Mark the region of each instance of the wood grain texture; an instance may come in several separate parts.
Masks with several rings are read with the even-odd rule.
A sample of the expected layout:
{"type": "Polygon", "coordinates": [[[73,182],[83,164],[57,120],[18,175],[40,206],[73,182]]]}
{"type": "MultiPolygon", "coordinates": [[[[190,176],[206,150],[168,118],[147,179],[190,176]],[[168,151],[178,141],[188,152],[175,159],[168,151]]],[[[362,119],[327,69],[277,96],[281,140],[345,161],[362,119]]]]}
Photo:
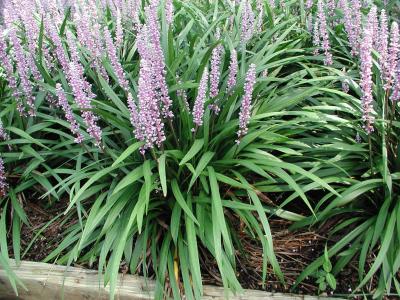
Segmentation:
{"type": "MultiPolygon", "coordinates": [[[[28,290],[19,289],[19,297],[15,296],[9,283],[4,270],[0,269],[0,299],[5,300],[17,299],[32,300],[50,300],[54,299],[77,300],[109,299],[109,288],[102,285],[102,280],[97,271],[78,268],[61,266],[42,263],[23,261],[18,268],[13,261],[13,269],[15,273],[23,282],[28,290]]],[[[116,295],[116,299],[143,300],[155,298],[153,292],[155,283],[138,276],[120,274],[117,285],[116,295]]],[[[229,299],[236,300],[242,299],[255,300],[315,300],[319,299],[328,300],[333,298],[281,294],[274,294],[261,291],[250,290],[246,290],[240,295],[229,295],[229,299]]],[[[219,287],[209,286],[205,286],[203,300],[220,299],[226,299],[224,289],[219,287]]]]}

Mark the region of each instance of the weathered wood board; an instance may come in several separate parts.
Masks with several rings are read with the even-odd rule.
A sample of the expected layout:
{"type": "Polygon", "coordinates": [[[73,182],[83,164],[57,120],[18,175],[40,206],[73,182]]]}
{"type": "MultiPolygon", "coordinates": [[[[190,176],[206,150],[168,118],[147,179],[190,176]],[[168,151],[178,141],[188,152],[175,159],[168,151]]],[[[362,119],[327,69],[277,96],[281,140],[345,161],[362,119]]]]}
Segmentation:
{"type": "MultiPolygon", "coordinates": [[[[16,275],[20,278],[27,288],[27,292],[20,288],[19,293],[19,298],[15,296],[6,276],[5,271],[0,268],[0,299],[5,300],[13,299],[36,300],[51,300],[55,299],[76,300],[109,299],[109,291],[108,287],[104,288],[101,282],[97,271],[71,267],[67,268],[63,266],[54,265],[42,263],[23,261],[19,267],[14,264],[13,269],[16,275]]],[[[154,299],[153,292],[155,283],[138,276],[120,274],[117,285],[116,294],[116,299],[127,300],[137,300],[154,299]]],[[[319,299],[328,300],[333,298],[294,295],[284,294],[274,294],[260,291],[250,290],[245,290],[243,294],[239,295],[231,295],[229,299],[236,300],[240,299],[257,300],[315,300],[319,299]]],[[[217,299],[226,299],[223,288],[211,286],[204,286],[204,300],[217,299]]]]}

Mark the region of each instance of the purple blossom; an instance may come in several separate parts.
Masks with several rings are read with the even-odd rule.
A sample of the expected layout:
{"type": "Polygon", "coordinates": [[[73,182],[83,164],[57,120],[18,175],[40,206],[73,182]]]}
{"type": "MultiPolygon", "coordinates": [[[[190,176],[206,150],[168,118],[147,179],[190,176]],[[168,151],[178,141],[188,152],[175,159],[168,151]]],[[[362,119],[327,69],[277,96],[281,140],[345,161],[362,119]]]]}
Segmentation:
{"type": "Polygon", "coordinates": [[[203,121],[204,107],[206,98],[208,81],[208,70],[207,67],[204,71],[199,85],[198,92],[194,105],[192,115],[193,113],[193,121],[196,125],[196,127],[202,126],[203,125],[203,121]]]}
{"type": "Polygon", "coordinates": [[[257,27],[257,29],[260,33],[262,30],[263,21],[264,15],[264,7],[263,0],[257,0],[256,3],[256,5],[258,12],[257,27]]]}
{"type": "Polygon", "coordinates": [[[83,137],[79,130],[79,125],[74,117],[72,109],[67,99],[64,91],[60,83],[56,83],[56,94],[58,99],[58,103],[57,103],[62,109],[65,115],[65,118],[70,125],[71,132],[72,132],[75,137],[75,142],[79,144],[83,142],[83,137]]]}
{"type": "MultiPolygon", "coordinates": [[[[76,71],[79,76],[83,86],[83,90],[89,98],[95,98],[96,96],[91,90],[91,85],[86,79],[84,75],[84,69],[80,61],[77,45],[76,41],[70,31],[67,31],[66,35],[67,37],[67,43],[69,47],[70,53],[70,60],[74,63],[74,67],[76,71]]],[[[70,62],[69,65],[66,71],[67,73],[67,79],[71,78],[70,62]]]]}
{"type": "MultiPolygon", "coordinates": [[[[223,48],[221,44],[219,44],[213,49],[212,54],[211,62],[210,83],[210,98],[215,98],[218,94],[219,92],[218,85],[219,87],[220,73],[221,56],[223,49],[223,48]]],[[[218,27],[215,37],[217,41],[218,40],[220,39],[220,31],[218,27]]]]}
{"type": "MultiPolygon", "coordinates": [[[[373,27],[372,23],[368,23],[364,30],[363,39],[361,43],[360,50],[361,67],[360,74],[361,79],[360,81],[360,85],[362,92],[362,97],[363,121],[365,122],[364,127],[368,135],[374,131],[373,125],[374,121],[374,117],[371,115],[373,110],[372,79],[372,67],[373,63],[372,59],[373,39],[373,27]]],[[[370,12],[369,17],[374,17],[370,12]]],[[[368,18],[368,22],[372,20],[368,18]]]]}
{"type": "Polygon", "coordinates": [[[142,50],[141,56],[146,58],[151,65],[152,72],[154,79],[153,81],[157,89],[157,93],[162,105],[162,116],[165,118],[172,118],[173,114],[171,110],[172,102],[169,96],[168,88],[166,82],[166,69],[164,59],[164,55],[161,47],[160,36],[160,28],[157,16],[157,7],[158,1],[152,0],[149,6],[145,10],[147,17],[147,25],[142,28],[142,36],[143,42],[148,51],[144,54],[142,50]]]}
{"type": "Polygon", "coordinates": [[[45,28],[46,26],[46,31],[49,37],[52,41],[55,47],[55,55],[58,61],[66,74],[67,74],[69,66],[68,65],[68,57],[66,56],[62,42],[55,24],[50,19],[46,17],[44,20],[45,28]]]}
{"type": "Polygon", "coordinates": [[[393,83],[394,78],[396,74],[396,67],[398,66],[399,58],[398,59],[400,47],[399,42],[399,30],[397,22],[393,22],[391,27],[390,40],[390,45],[388,53],[387,65],[384,76],[385,85],[384,86],[385,90],[386,90],[390,89],[393,83]]]}
{"type": "Polygon", "coordinates": [[[0,140],[1,140],[5,141],[9,139],[9,136],[5,130],[3,126],[3,124],[0,118],[0,140]]]}
{"type": "Polygon", "coordinates": [[[97,124],[98,119],[91,110],[92,110],[91,100],[93,96],[92,94],[88,94],[87,90],[88,88],[87,83],[83,76],[82,67],[76,62],[71,61],[69,65],[68,80],[73,92],[75,102],[81,111],[82,117],[87,127],[86,131],[88,132],[91,137],[95,140],[95,144],[97,147],[101,147],[102,132],[100,128],[97,124]]]}
{"type": "Polygon", "coordinates": [[[216,115],[218,115],[220,111],[220,107],[215,103],[208,105],[208,107],[210,110],[211,111],[216,115]]]}
{"type": "Polygon", "coordinates": [[[381,69],[381,76],[384,81],[385,74],[387,73],[387,67],[388,61],[387,63],[388,55],[388,25],[385,10],[382,10],[381,13],[380,19],[379,38],[379,42],[377,46],[377,51],[379,52],[380,56],[379,60],[381,69]]]}
{"type": "Polygon", "coordinates": [[[309,10],[312,8],[313,4],[313,0],[307,0],[305,6],[306,9],[309,10]]]}
{"type": "Polygon", "coordinates": [[[7,193],[8,186],[6,178],[4,163],[3,159],[0,156],[0,197],[5,197],[7,193]]]}
{"type": "MultiPolygon", "coordinates": [[[[182,98],[184,105],[187,111],[190,112],[190,108],[187,97],[186,91],[183,89],[178,89],[177,92],[177,97],[178,97],[182,98]]],[[[178,84],[181,85],[182,83],[182,81],[180,80],[178,80],[178,84]]]]}
{"type": "Polygon", "coordinates": [[[115,43],[117,49],[120,49],[123,44],[123,40],[124,38],[123,34],[122,19],[120,10],[117,10],[116,23],[115,43]]]}
{"type": "MultiPolygon", "coordinates": [[[[11,28],[9,32],[11,41],[14,47],[14,52],[17,69],[21,83],[22,88],[23,92],[28,108],[28,114],[31,116],[35,116],[36,112],[34,104],[33,87],[29,79],[29,68],[24,52],[23,48],[19,39],[17,36],[15,28],[11,28]]],[[[19,105],[18,108],[20,114],[24,114],[24,109],[23,105],[19,105]]]]}
{"type": "Polygon", "coordinates": [[[311,13],[310,12],[307,16],[307,28],[308,32],[312,34],[313,32],[313,17],[311,13]]]}
{"type": "Polygon", "coordinates": [[[396,102],[400,100],[400,63],[398,63],[398,65],[396,69],[394,81],[393,87],[393,91],[390,99],[394,102],[396,102]]]}
{"type": "Polygon", "coordinates": [[[38,81],[42,79],[40,74],[35,63],[34,58],[36,51],[37,40],[39,35],[39,28],[37,23],[34,18],[33,13],[36,9],[33,1],[24,1],[18,2],[14,1],[13,9],[18,11],[19,13],[20,20],[25,30],[25,35],[27,39],[27,46],[29,51],[26,56],[26,60],[29,68],[31,71],[34,78],[38,81]]]}
{"type": "Polygon", "coordinates": [[[239,129],[237,133],[238,137],[236,142],[239,144],[242,137],[246,135],[248,131],[248,124],[249,124],[252,105],[251,103],[252,99],[252,95],[254,87],[256,80],[256,69],[255,71],[256,66],[253,64],[251,64],[248,71],[246,75],[246,80],[244,88],[244,95],[242,100],[241,107],[239,115],[239,129]]]}
{"type": "Polygon", "coordinates": [[[174,9],[172,0],[166,0],[165,5],[165,11],[166,21],[168,25],[172,24],[173,20],[173,9],[174,9]]]}
{"type": "Polygon", "coordinates": [[[320,38],[322,39],[321,43],[321,47],[324,52],[325,57],[324,62],[325,65],[330,65],[333,63],[332,60],[332,55],[330,51],[330,47],[329,36],[327,29],[327,25],[325,11],[325,6],[323,0],[319,0],[317,5],[318,9],[319,34],[320,38]]]}
{"type": "Polygon", "coordinates": [[[344,18],[344,24],[348,37],[349,43],[352,49],[352,55],[358,55],[359,51],[360,44],[361,30],[361,4],[359,0],[352,0],[350,5],[348,1],[344,0],[342,4],[343,8],[344,18]]]}
{"type": "Polygon", "coordinates": [[[362,141],[361,137],[358,131],[355,138],[356,143],[361,143],[362,141]]]}
{"type": "Polygon", "coordinates": [[[14,73],[14,69],[10,58],[6,51],[7,46],[6,45],[5,41],[3,40],[1,36],[0,37],[0,63],[4,69],[6,73],[6,80],[7,78],[9,88],[13,91],[13,96],[16,100],[17,102],[17,106],[19,111],[22,112],[24,111],[24,106],[20,98],[20,94],[17,87],[17,79],[14,73]]]}
{"type": "Polygon", "coordinates": [[[129,91],[129,84],[126,78],[126,75],[118,58],[117,54],[117,50],[113,42],[110,32],[107,27],[106,25],[104,28],[104,36],[107,50],[108,58],[109,58],[114,71],[120,85],[125,91],[129,91]]]}
{"type": "Polygon", "coordinates": [[[314,24],[313,29],[313,44],[315,47],[314,52],[313,50],[314,55],[318,55],[319,54],[320,40],[319,22],[319,20],[318,19],[317,19],[314,24]]]}
{"type": "MultiPolygon", "coordinates": [[[[342,90],[344,93],[348,93],[350,89],[349,84],[349,80],[346,78],[342,80],[342,90]]],[[[344,68],[341,70],[343,71],[343,75],[347,77],[346,69],[344,68]]]]}
{"type": "Polygon", "coordinates": [[[152,82],[153,71],[150,62],[142,58],[140,62],[140,67],[138,87],[138,94],[139,112],[135,116],[135,108],[132,100],[130,105],[131,113],[131,121],[137,124],[135,130],[135,135],[138,140],[146,142],[141,152],[144,153],[144,150],[153,148],[155,146],[160,147],[165,140],[164,127],[161,117],[161,113],[159,107],[159,102],[157,98],[157,93],[152,82]]]}
{"type": "Polygon", "coordinates": [[[237,53],[235,49],[234,48],[231,52],[230,59],[229,72],[227,84],[227,91],[231,93],[235,86],[236,86],[236,82],[237,78],[238,68],[237,53]]]}
{"type": "Polygon", "coordinates": [[[348,93],[350,89],[349,85],[347,80],[343,80],[342,83],[342,89],[344,93],[348,93]]]}
{"type": "Polygon", "coordinates": [[[263,69],[262,76],[262,77],[267,78],[269,73],[268,70],[269,69],[265,69],[264,71],[263,69]]]}
{"type": "Polygon", "coordinates": [[[241,41],[244,45],[248,41],[249,41],[253,35],[255,27],[255,18],[254,13],[252,9],[251,4],[249,0],[244,0],[242,17],[241,30],[241,41]]]}
{"type": "Polygon", "coordinates": [[[130,113],[130,119],[131,123],[134,128],[135,137],[139,140],[144,140],[144,138],[140,130],[139,129],[140,123],[138,111],[136,104],[131,93],[129,91],[127,99],[128,106],[130,113]]]}
{"type": "Polygon", "coordinates": [[[368,21],[371,27],[372,32],[373,36],[373,47],[376,49],[378,49],[380,40],[379,39],[379,24],[377,11],[377,7],[374,5],[373,5],[370,10],[368,17],[368,21]]]}
{"type": "Polygon", "coordinates": [[[275,0],[269,0],[269,5],[271,10],[275,9],[275,0]]]}

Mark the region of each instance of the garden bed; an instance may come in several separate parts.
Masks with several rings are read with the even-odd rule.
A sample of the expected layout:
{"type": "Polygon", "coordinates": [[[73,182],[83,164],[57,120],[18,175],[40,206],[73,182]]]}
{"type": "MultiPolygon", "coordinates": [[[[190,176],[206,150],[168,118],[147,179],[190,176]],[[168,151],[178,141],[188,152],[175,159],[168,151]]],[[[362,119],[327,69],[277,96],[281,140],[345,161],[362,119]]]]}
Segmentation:
{"type": "MultiPolygon", "coordinates": [[[[238,255],[238,277],[244,289],[263,291],[271,294],[280,293],[291,293],[292,285],[305,267],[323,253],[325,243],[332,243],[341,237],[328,237],[324,227],[317,230],[304,230],[292,232],[288,229],[291,223],[280,219],[272,219],[270,223],[273,236],[274,247],[286,281],[283,285],[276,277],[271,269],[268,270],[268,279],[265,287],[262,283],[262,245],[245,234],[239,235],[244,248],[245,255],[238,255]]],[[[79,218],[75,215],[66,222],[63,213],[68,205],[68,201],[61,201],[51,206],[52,210],[47,208],[48,204],[43,201],[24,199],[24,207],[32,226],[23,226],[21,230],[21,249],[24,254],[24,265],[33,266],[36,262],[45,269],[47,264],[38,263],[45,259],[62,241],[62,232],[71,225],[77,223],[79,218]],[[51,222],[56,215],[61,217],[51,222]]],[[[223,286],[215,260],[208,254],[206,250],[202,248],[201,255],[202,271],[204,283],[213,286],[223,286]]],[[[357,285],[356,277],[352,276],[357,269],[357,265],[353,262],[337,276],[338,286],[335,294],[348,295],[357,285]]],[[[319,291],[314,279],[310,278],[301,283],[295,291],[299,295],[318,295],[319,291]]],[[[75,264],[76,270],[83,268],[90,274],[89,270],[93,270],[97,275],[97,264],[75,264]]],[[[126,263],[122,263],[119,272],[129,277],[126,263]]],[[[331,226],[341,221],[337,220],[325,225],[325,227],[331,226]]],[[[241,232],[240,224],[237,220],[237,230],[241,232]]],[[[9,252],[14,251],[10,245],[9,252]]],[[[11,234],[9,244],[12,245],[11,234]]],[[[328,293],[333,295],[333,292],[328,290],[328,293]]],[[[57,267],[61,271],[64,267],[57,267]]]]}

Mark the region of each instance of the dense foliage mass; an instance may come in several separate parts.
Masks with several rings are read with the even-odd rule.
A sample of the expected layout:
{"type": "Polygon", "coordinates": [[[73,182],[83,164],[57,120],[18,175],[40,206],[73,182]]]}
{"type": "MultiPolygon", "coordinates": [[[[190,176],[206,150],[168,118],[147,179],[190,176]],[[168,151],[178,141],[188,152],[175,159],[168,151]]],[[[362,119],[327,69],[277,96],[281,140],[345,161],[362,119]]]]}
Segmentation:
{"type": "Polygon", "coordinates": [[[275,255],[269,221],[273,217],[293,222],[292,229],[320,225],[340,216],[340,222],[329,230],[344,237],[335,243],[328,243],[323,254],[302,272],[294,287],[311,276],[321,290],[337,288],[335,277],[349,262],[358,261],[358,286],[354,291],[372,294],[379,298],[391,293],[400,294],[400,216],[399,105],[400,93],[399,28],[393,17],[398,9],[396,1],[378,2],[354,0],[258,1],[79,0],[63,3],[47,0],[10,0],[5,3],[4,24],[0,38],[0,108],[0,265],[8,271],[14,289],[20,283],[9,267],[8,241],[12,242],[13,256],[18,264],[21,259],[20,226],[30,226],[22,200],[28,197],[50,202],[48,206],[60,201],[67,201],[66,217],[78,219],[63,234],[63,240],[45,260],[70,265],[77,262],[96,264],[113,296],[121,261],[133,272],[157,278],[156,299],[171,296],[178,300],[183,293],[189,299],[199,299],[202,293],[200,251],[209,253],[216,261],[223,286],[240,293],[241,285],[236,276],[238,259],[243,254],[239,234],[245,234],[263,244],[262,281],[267,281],[267,267],[271,266],[277,278],[285,280],[275,255]]]}

